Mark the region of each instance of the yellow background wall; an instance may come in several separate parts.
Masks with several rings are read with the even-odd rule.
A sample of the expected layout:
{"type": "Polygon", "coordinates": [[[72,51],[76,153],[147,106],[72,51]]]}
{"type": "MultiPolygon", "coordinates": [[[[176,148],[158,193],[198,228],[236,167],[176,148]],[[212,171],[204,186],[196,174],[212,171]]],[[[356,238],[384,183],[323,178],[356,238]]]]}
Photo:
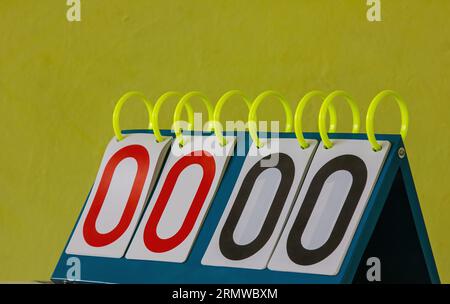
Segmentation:
{"type": "MultiPolygon", "coordinates": [[[[333,90],[342,88],[352,94],[365,114],[370,99],[381,89],[390,88],[397,90],[408,102],[411,118],[410,132],[406,142],[415,181],[441,278],[445,282],[450,282],[450,241],[448,235],[450,228],[450,142],[447,136],[450,113],[450,32],[450,1],[393,1],[381,0],[383,22],[371,23],[366,20],[366,0],[214,1],[82,0],[82,22],[69,23],[66,19],[67,7],[64,0],[0,1],[0,244],[0,280],[45,280],[49,278],[68,237],[94,178],[105,146],[112,136],[111,115],[116,99],[129,89],[143,90],[152,100],[167,90],[202,90],[215,101],[226,90],[238,88],[253,96],[266,89],[276,89],[283,93],[294,107],[302,95],[312,89],[333,90]]],[[[377,131],[394,133],[399,129],[399,113],[392,100],[377,111],[377,131]]],[[[124,127],[144,127],[146,123],[143,105],[129,103],[123,113],[124,127]]],[[[349,110],[339,105],[340,131],[350,131],[349,110]]],[[[223,118],[246,118],[245,106],[232,106],[224,113],[223,118]]],[[[283,119],[281,110],[264,106],[261,110],[261,118],[283,119]]],[[[314,131],[318,105],[307,108],[307,127],[314,131]]],[[[161,114],[162,125],[169,128],[172,109],[167,106],[161,114]]]]}

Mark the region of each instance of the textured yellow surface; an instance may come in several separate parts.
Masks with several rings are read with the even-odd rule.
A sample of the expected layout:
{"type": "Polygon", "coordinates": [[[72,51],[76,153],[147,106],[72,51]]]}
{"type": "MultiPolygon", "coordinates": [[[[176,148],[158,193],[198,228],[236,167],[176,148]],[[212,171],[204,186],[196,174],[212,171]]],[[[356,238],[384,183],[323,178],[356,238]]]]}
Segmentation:
{"type": "MultiPolygon", "coordinates": [[[[352,94],[365,114],[371,98],[381,89],[390,88],[398,91],[408,102],[411,118],[410,132],[406,144],[415,181],[441,278],[445,282],[450,282],[450,238],[450,143],[448,136],[450,109],[450,34],[450,1],[381,1],[383,22],[369,23],[366,18],[366,1],[260,1],[212,1],[82,0],[81,23],[67,23],[65,0],[14,1],[0,1],[0,125],[1,129],[0,170],[0,280],[25,280],[48,279],[68,237],[93,180],[105,146],[112,136],[111,116],[115,100],[128,89],[143,90],[152,100],[167,90],[201,90],[215,100],[226,90],[238,88],[253,96],[266,89],[275,89],[284,93],[293,107],[303,94],[312,89],[333,90],[342,88],[352,94]]],[[[399,127],[399,114],[394,101],[389,101],[377,111],[377,131],[395,133],[399,127]]],[[[123,127],[145,127],[145,106],[131,102],[123,111],[123,127]]],[[[339,130],[350,130],[350,114],[343,103],[338,107],[339,130]]],[[[246,118],[245,104],[226,107],[223,118],[246,118]]],[[[260,118],[284,119],[279,105],[272,109],[266,103],[260,110],[260,118]]],[[[305,125],[315,131],[318,105],[306,108],[305,125]]],[[[161,111],[161,125],[169,128],[172,109],[168,106],[161,111]]]]}

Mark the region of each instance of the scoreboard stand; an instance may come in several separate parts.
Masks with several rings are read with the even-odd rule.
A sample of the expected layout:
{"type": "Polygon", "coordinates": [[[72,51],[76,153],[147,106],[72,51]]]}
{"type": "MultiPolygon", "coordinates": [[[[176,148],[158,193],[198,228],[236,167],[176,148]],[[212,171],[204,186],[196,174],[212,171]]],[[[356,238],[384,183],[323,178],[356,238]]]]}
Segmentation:
{"type": "MultiPolygon", "coordinates": [[[[52,282],[63,283],[71,281],[89,283],[204,283],[208,284],[217,283],[221,284],[264,283],[300,284],[315,283],[367,283],[368,258],[375,257],[381,261],[381,283],[440,283],[439,278],[425,226],[402,139],[399,135],[378,135],[377,139],[389,141],[391,146],[382,169],[346,255],[337,275],[327,275],[274,271],[267,269],[259,270],[201,265],[201,261],[221,217],[246,156],[232,156],[216,195],[187,260],[183,263],[176,263],[113,258],[67,254],[65,247],[52,276],[52,282]],[[80,276],[74,279],[69,275],[75,260],[78,264],[80,276]]],[[[366,134],[330,134],[331,139],[346,139],[367,140],[366,134]]],[[[237,140],[245,140],[247,152],[251,141],[247,132],[237,132],[237,140]]],[[[305,133],[305,138],[320,140],[319,133],[305,133]]],[[[295,138],[295,133],[281,133],[279,138],[295,138]]],[[[148,130],[133,130],[122,133],[153,133],[148,130]]],[[[164,130],[162,135],[173,136],[170,130],[164,130]]]]}

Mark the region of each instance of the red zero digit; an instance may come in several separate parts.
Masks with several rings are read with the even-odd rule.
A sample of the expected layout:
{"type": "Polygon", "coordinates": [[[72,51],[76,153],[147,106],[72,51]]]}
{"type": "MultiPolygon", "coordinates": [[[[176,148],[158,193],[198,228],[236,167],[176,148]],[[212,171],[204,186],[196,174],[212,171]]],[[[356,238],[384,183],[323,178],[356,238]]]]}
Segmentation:
{"type": "Polygon", "coordinates": [[[83,227],[83,234],[86,241],[89,245],[96,247],[100,247],[108,245],[117,240],[127,229],[132,219],[138,204],[148,172],[150,162],[148,152],[143,146],[137,145],[130,145],[119,150],[112,156],[106,165],[102,176],[99,185],[83,227]],[[137,164],[137,170],[133,184],[124,210],[117,226],[109,232],[105,233],[98,232],[96,228],[96,222],[100,211],[102,207],[114,173],[120,162],[127,158],[132,158],[136,160],[137,164]]]}
{"type": "Polygon", "coordinates": [[[214,178],[215,172],[215,162],[213,156],[205,151],[195,151],[190,154],[185,156],[178,160],[170,170],[149,218],[144,231],[144,241],[145,245],[150,251],[159,253],[168,251],[176,247],[185,240],[191,231],[202,208],[214,178]],[[161,239],[157,234],[157,227],[180,174],[187,167],[196,164],[200,165],[203,170],[203,176],[199,186],[187,214],[181,227],[172,237],[165,239],[161,239]]]}

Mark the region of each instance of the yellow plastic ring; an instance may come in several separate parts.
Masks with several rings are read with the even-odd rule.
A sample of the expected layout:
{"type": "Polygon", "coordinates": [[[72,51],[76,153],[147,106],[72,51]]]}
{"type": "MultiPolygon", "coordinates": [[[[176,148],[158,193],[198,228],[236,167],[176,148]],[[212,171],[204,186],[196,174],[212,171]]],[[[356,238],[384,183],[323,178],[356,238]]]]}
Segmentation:
{"type": "Polygon", "coordinates": [[[147,109],[148,113],[149,122],[148,129],[152,129],[152,117],[153,107],[151,103],[145,96],[143,93],[135,91],[131,91],[124,94],[118,101],[115,106],[113,113],[113,129],[116,137],[119,142],[125,138],[122,134],[120,126],[120,114],[123,104],[132,97],[138,97],[144,102],[147,109]]]}
{"type": "Polygon", "coordinates": [[[229,100],[232,97],[236,95],[242,97],[242,98],[246,104],[249,110],[251,109],[251,102],[244,94],[244,93],[239,90],[231,90],[222,95],[218,101],[214,109],[214,116],[213,114],[214,122],[214,130],[215,134],[219,140],[220,145],[224,146],[228,143],[222,134],[223,130],[222,126],[220,122],[220,117],[221,111],[225,102],[229,100]]]}
{"type": "Polygon", "coordinates": [[[272,90],[271,90],[260,93],[253,102],[248,116],[249,132],[252,139],[258,148],[262,147],[262,144],[257,134],[258,130],[257,129],[257,117],[256,113],[258,108],[264,99],[270,96],[276,97],[281,103],[284,109],[286,117],[286,121],[285,132],[291,132],[293,124],[292,112],[291,108],[289,104],[281,94],[272,90]]]}
{"type": "Polygon", "coordinates": [[[408,130],[409,122],[409,116],[407,106],[405,102],[401,96],[397,92],[390,90],[384,90],[377,94],[370,103],[366,117],[366,128],[368,139],[374,151],[380,151],[382,147],[376,140],[374,129],[374,119],[375,111],[378,105],[382,99],[390,95],[394,97],[400,109],[401,117],[401,128],[400,132],[403,142],[406,138],[408,130]]]}
{"type": "MultiPolygon", "coordinates": [[[[193,91],[184,95],[180,100],[177,105],[175,109],[174,116],[174,127],[175,133],[180,145],[184,145],[184,140],[182,136],[182,132],[180,124],[181,114],[183,107],[194,97],[200,97],[200,98],[206,107],[208,114],[208,122],[213,122],[213,113],[214,111],[210,101],[203,93],[197,91],[193,91]]],[[[210,130],[213,129],[211,125],[210,130]]]]}
{"type": "MultiPolygon", "coordinates": [[[[159,113],[161,107],[169,98],[174,96],[181,97],[182,95],[181,93],[172,91],[169,91],[160,96],[155,104],[152,114],[151,119],[155,137],[156,137],[157,142],[161,142],[165,139],[164,138],[161,134],[158,121],[159,113]]],[[[194,114],[192,106],[188,102],[184,104],[188,115],[188,119],[191,129],[194,123],[194,114]]]]}
{"type": "Polygon", "coordinates": [[[352,97],[348,95],[345,91],[337,90],[328,95],[325,99],[320,109],[318,122],[320,135],[325,147],[330,148],[334,145],[329,138],[326,129],[326,119],[328,108],[335,98],[341,96],[345,98],[351,109],[352,113],[353,120],[352,133],[358,133],[360,128],[360,113],[357,105],[354,101],[352,97]]]}
{"type": "MultiPolygon", "coordinates": [[[[302,124],[302,119],[303,111],[307,103],[313,98],[317,96],[322,98],[323,101],[326,97],[326,94],[323,92],[318,90],[314,90],[303,96],[303,97],[299,102],[296,109],[294,116],[294,128],[297,139],[302,149],[305,149],[309,147],[308,143],[305,139],[303,135],[302,124]]],[[[329,117],[329,133],[335,133],[337,126],[337,118],[336,111],[334,106],[331,102],[328,107],[329,117]]]]}

